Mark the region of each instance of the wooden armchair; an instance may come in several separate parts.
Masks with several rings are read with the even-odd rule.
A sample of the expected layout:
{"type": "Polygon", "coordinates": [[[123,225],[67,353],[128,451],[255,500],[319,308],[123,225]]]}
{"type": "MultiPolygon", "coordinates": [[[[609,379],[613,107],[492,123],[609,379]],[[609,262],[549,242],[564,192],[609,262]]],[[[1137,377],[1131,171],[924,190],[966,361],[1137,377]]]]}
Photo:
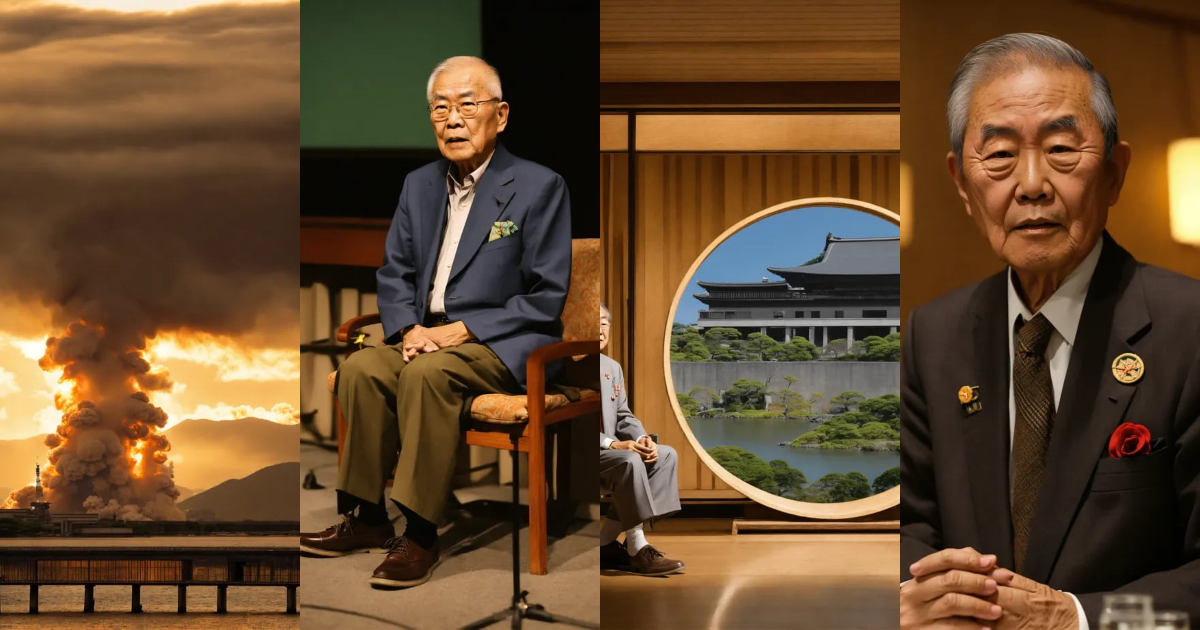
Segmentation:
{"type": "MultiPolygon", "coordinates": [[[[599,392],[594,389],[582,389],[579,402],[571,402],[562,394],[547,394],[545,368],[551,361],[599,355],[600,285],[602,258],[599,239],[574,239],[572,243],[572,274],[567,301],[562,315],[563,341],[539,348],[530,355],[526,365],[527,395],[488,394],[477,397],[471,406],[471,427],[465,431],[465,442],[470,445],[513,451],[511,432],[520,431],[517,451],[528,453],[529,489],[530,574],[545,575],[548,571],[547,536],[547,429],[557,423],[601,412],[599,392]]],[[[352,318],[337,330],[337,341],[346,343],[355,337],[359,329],[380,322],[379,313],[352,318]]],[[[346,423],[339,406],[337,411],[339,459],[343,446],[346,423]]],[[[598,374],[587,382],[598,382],[598,374]]],[[[329,380],[331,390],[334,379],[332,373],[329,380]]]]}

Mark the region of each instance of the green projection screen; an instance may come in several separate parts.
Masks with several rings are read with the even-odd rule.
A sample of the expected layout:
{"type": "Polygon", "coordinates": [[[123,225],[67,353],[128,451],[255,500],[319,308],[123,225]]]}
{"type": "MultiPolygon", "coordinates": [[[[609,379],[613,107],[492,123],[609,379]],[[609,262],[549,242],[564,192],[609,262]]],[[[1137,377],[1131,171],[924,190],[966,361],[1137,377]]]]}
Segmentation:
{"type": "Polygon", "coordinates": [[[424,149],[437,147],[426,114],[425,86],[430,72],[439,61],[454,55],[481,55],[480,0],[445,3],[404,0],[306,0],[302,3],[301,66],[301,146],[305,148],[385,148],[424,149]]]}

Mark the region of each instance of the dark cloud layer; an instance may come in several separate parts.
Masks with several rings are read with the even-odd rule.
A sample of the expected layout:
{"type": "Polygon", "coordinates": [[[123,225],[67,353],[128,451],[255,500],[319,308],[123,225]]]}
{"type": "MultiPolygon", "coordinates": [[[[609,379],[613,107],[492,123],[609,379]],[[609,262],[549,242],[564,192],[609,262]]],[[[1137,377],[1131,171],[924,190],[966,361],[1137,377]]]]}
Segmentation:
{"type": "Polygon", "coordinates": [[[54,309],[56,329],[80,318],[95,323],[133,343],[158,331],[183,328],[235,335],[273,330],[278,345],[293,345],[298,316],[296,298],[299,183],[299,2],[280,5],[219,5],[166,14],[106,12],[19,3],[0,9],[0,253],[0,296],[7,300],[42,302],[54,309]]]}

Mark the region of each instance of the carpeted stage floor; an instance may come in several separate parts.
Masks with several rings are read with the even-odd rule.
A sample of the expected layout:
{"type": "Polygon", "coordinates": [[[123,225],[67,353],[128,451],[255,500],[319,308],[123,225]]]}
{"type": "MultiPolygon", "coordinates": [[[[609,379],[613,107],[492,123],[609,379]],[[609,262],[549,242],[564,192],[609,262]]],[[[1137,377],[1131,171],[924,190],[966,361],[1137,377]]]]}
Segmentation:
{"type": "MultiPolygon", "coordinates": [[[[731,536],[729,519],[669,519],[647,535],[652,544],[688,565],[686,572],[658,579],[614,573],[599,574],[598,546],[599,522],[578,521],[564,538],[551,540],[549,576],[529,576],[526,528],[522,528],[522,588],[531,591],[530,602],[544,604],[551,612],[621,630],[712,629],[790,629],[889,630],[898,626],[899,543],[897,534],[747,533],[731,536]]],[[[367,584],[371,571],[384,559],[382,554],[358,554],[335,559],[302,558],[302,587],[299,591],[302,628],[370,630],[390,628],[442,629],[458,627],[506,607],[511,594],[509,526],[503,508],[490,517],[458,521],[442,532],[444,560],[429,583],[412,589],[396,591],[378,590],[367,584]]],[[[301,445],[302,474],[313,467],[326,490],[301,491],[301,528],[310,532],[336,522],[334,491],[336,454],[301,445]]],[[[458,499],[467,502],[484,495],[500,503],[510,496],[507,488],[460,490],[458,499]]],[[[525,628],[552,627],[531,620],[525,628]]]]}
{"type": "MultiPolygon", "coordinates": [[[[302,587],[298,590],[302,629],[367,630],[404,628],[431,629],[456,628],[507,607],[511,597],[511,526],[499,517],[455,523],[441,533],[444,560],[427,584],[407,590],[376,590],[367,581],[373,569],[385,558],[382,554],[361,554],[329,559],[301,557],[302,587]],[[459,543],[461,548],[447,552],[447,547],[459,543]]],[[[598,522],[578,521],[566,537],[551,540],[549,548],[550,572],[545,576],[528,575],[527,528],[521,530],[522,588],[530,591],[529,602],[542,604],[553,613],[596,623],[600,621],[598,522]]],[[[335,508],[336,454],[309,446],[300,446],[301,475],[315,467],[319,481],[327,490],[301,490],[301,530],[316,531],[338,521],[335,508]]],[[[511,498],[511,488],[494,488],[490,496],[499,501],[511,498]]],[[[481,491],[459,492],[459,500],[466,502],[479,495],[481,491]]],[[[525,628],[553,627],[542,622],[526,621],[525,628]]],[[[397,533],[403,530],[403,518],[396,522],[397,533]]],[[[400,515],[394,506],[390,506],[394,517],[400,515]]],[[[493,627],[509,628],[507,621],[493,627]]]]}

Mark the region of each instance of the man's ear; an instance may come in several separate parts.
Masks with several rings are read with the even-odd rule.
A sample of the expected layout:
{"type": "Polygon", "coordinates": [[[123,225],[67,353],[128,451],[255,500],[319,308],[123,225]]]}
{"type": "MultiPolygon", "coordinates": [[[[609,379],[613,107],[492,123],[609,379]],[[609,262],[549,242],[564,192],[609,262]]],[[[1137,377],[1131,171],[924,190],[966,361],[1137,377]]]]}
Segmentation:
{"type": "Polygon", "coordinates": [[[956,187],[967,214],[971,217],[972,213],[967,192],[964,186],[965,181],[955,155],[952,151],[947,153],[947,165],[949,173],[956,187]]]}
{"type": "Polygon", "coordinates": [[[1113,148],[1111,156],[1106,167],[1109,171],[1110,183],[1108,206],[1113,206],[1118,202],[1128,168],[1131,161],[1131,147],[1127,141],[1121,141],[1113,148]]]}
{"type": "Polygon", "coordinates": [[[502,132],[505,130],[507,123],[509,111],[509,106],[507,102],[500,102],[497,107],[497,114],[499,118],[497,132],[502,132]]]}

